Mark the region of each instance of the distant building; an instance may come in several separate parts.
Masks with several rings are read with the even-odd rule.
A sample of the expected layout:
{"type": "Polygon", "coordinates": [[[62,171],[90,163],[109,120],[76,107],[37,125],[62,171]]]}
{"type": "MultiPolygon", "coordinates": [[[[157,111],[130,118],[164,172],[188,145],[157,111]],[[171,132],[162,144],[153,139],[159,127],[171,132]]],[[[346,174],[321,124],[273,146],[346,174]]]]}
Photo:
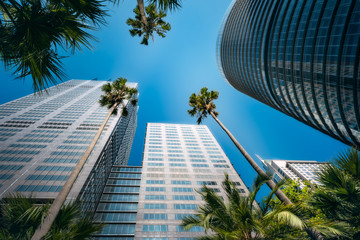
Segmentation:
{"type": "Polygon", "coordinates": [[[297,180],[304,181],[309,181],[315,184],[318,184],[316,173],[319,172],[322,166],[328,163],[324,163],[313,161],[291,160],[263,160],[260,156],[256,155],[261,161],[265,170],[273,175],[273,179],[276,183],[280,180],[284,178],[288,178],[297,181],[297,180]]]}
{"type": "Polygon", "coordinates": [[[96,235],[97,239],[123,239],[130,240],[134,238],[141,240],[187,240],[204,235],[204,230],[199,227],[194,227],[186,232],[181,225],[182,218],[192,214],[198,209],[198,205],[203,203],[201,196],[196,192],[205,184],[224,197],[225,195],[222,186],[225,171],[243,195],[248,195],[248,190],[207,126],[175,124],[148,123],[146,134],[142,168],[125,166],[113,167],[97,209],[96,215],[99,221],[107,224],[103,231],[96,235]]]}
{"type": "MultiPolygon", "coordinates": [[[[4,104],[0,106],[0,199],[10,193],[17,192],[45,201],[54,199],[57,195],[73,170],[76,164],[84,153],[109,111],[106,107],[102,107],[97,103],[102,93],[101,87],[106,81],[76,80],[71,80],[50,88],[40,94],[32,94],[4,104]]],[[[128,103],[129,115],[123,118],[120,113],[111,117],[94,150],[85,165],[70,193],[68,199],[80,198],[84,204],[84,210],[94,209],[100,197],[112,165],[118,165],[127,164],[136,127],[137,108],[128,103]]],[[[137,83],[127,83],[132,87],[137,87],[137,83]]]]}
{"type": "Polygon", "coordinates": [[[315,0],[310,1],[300,0],[285,1],[275,0],[260,0],[256,1],[248,0],[234,0],[230,6],[219,34],[217,50],[218,64],[221,72],[228,83],[241,92],[314,128],[348,145],[360,148],[360,10],[360,1],[352,0],[333,1],[315,0]]]}

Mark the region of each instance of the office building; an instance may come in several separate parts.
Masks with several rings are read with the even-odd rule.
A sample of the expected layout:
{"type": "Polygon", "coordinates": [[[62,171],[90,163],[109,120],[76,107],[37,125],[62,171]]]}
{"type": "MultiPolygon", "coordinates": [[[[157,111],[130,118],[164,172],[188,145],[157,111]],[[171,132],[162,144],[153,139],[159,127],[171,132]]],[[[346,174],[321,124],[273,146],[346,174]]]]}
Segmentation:
{"type": "Polygon", "coordinates": [[[317,180],[317,174],[326,163],[319,162],[315,161],[293,160],[265,160],[261,158],[258,154],[257,156],[261,161],[266,172],[273,175],[273,179],[276,183],[282,179],[287,178],[297,181],[300,181],[300,185],[303,186],[302,181],[309,181],[314,184],[320,184],[317,180]]]}
{"type": "Polygon", "coordinates": [[[281,0],[268,1],[234,0],[226,13],[220,32],[218,40],[217,53],[219,68],[225,79],[236,89],[322,132],[351,146],[360,148],[360,19],[360,1],[352,0],[329,1],[319,0],[308,1],[302,0],[280,1],[281,0]]]}
{"type": "Polygon", "coordinates": [[[105,240],[116,239],[129,240],[133,238],[141,240],[187,240],[204,234],[203,228],[195,227],[186,232],[180,225],[183,217],[193,213],[198,209],[198,205],[203,203],[201,197],[195,190],[201,190],[203,183],[225,197],[222,187],[225,172],[229,174],[231,180],[237,185],[240,192],[245,195],[249,193],[246,187],[222,149],[206,126],[174,124],[148,123],[146,134],[142,168],[137,167],[113,167],[96,213],[98,221],[108,223],[103,231],[96,235],[97,239],[105,240]]]}
{"type": "MultiPolygon", "coordinates": [[[[4,104],[0,106],[0,199],[15,191],[27,196],[46,201],[55,198],[70,174],[90,143],[108,113],[108,108],[99,106],[98,101],[102,94],[101,87],[106,81],[76,80],[71,80],[50,88],[45,92],[29,95],[4,104]]],[[[111,117],[95,148],[76,181],[69,195],[68,200],[78,198],[84,203],[83,207],[85,211],[94,209],[98,202],[111,168],[114,164],[119,165],[127,164],[136,127],[137,108],[128,103],[129,114],[123,118],[120,113],[111,117]]],[[[137,83],[127,83],[131,87],[137,87],[137,83]]]]}

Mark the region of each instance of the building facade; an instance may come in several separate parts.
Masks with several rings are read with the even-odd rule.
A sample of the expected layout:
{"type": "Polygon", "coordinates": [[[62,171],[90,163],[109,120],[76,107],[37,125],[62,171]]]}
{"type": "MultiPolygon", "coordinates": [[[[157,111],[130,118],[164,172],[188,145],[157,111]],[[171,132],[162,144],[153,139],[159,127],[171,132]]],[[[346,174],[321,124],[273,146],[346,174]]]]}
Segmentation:
{"type": "Polygon", "coordinates": [[[300,185],[303,186],[302,181],[310,181],[311,183],[319,185],[319,183],[317,180],[317,174],[326,163],[319,162],[315,161],[291,160],[265,160],[258,156],[257,156],[261,161],[263,165],[264,169],[272,175],[273,175],[273,179],[276,183],[282,179],[286,178],[291,179],[296,181],[300,181],[300,185]]]}
{"type": "MultiPolygon", "coordinates": [[[[74,167],[85,151],[108,113],[108,108],[99,106],[98,101],[102,93],[101,87],[106,81],[76,80],[71,80],[50,88],[45,92],[29,95],[4,104],[0,106],[0,198],[5,197],[12,192],[18,192],[44,201],[54,199],[71,173],[74,167]]],[[[120,113],[111,117],[95,148],[90,156],[69,195],[69,199],[80,198],[84,203],[85,210],[91,209],[100,197],[112,165],[127,164],[136,127],[137,108],[128,103],[129,115],[123,118],[120,113]]],[[[137,83],[128,83],[132,87],[137,87],[137,83]]]]}
{"type": "Polygon", "coordinates": [[[212,188],[221,195],[225,197],[222,187],[222,182],[224,179],[224,173],[228,173],[230,178],[238,187],[240,192],[245,195],[248,194],[248,190],[229,160],[207,126],[201,125],[166,124],[156,123],[148,123],[146,133],[142,171],[142,176],[140,184],[139,203],[135,231],[135,239],[144,240],[156,239],[167,240],[184,240],[196,237],[204,234],[203,228],[195,227],[186,232],[180,225],[183,217],[188,215],[194,213],[202,202],[201,196],[194,190],[201,190],[203,183],[212,188]]]}
{"type": "Polygon", "coordinates": [[[217,49],[218,64],[221,72],[230,85],[242,92],[348,145],[360,148],[360,1],[354,0],[341,0],[333,1],[315,0],[309,1],[301,0],[279,1],[281,0],[268,1],[234,0],[226,13],[219,35],[217,49]]]}

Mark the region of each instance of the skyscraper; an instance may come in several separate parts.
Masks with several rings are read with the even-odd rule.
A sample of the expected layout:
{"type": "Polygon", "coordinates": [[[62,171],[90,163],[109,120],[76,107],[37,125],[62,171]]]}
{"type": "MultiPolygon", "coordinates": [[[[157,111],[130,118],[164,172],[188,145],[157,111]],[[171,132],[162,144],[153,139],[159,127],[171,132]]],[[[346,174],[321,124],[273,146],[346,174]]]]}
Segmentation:
{"type": "Polygon", "coordinates": [[[193,213],[202,202],[201,196],[194,189],[201,190],[204,183],[222,196],[226,196],[221,187],[225,172],[229,174],[230,178],[236,185],[242,194],[248,194],[248,190],[219,145],[209,130],[206,126],[174,124],[148,123],[146,134],[142,168],[136,167],[113,167],[96,213],[97,220],[107,224],[101,233],[95,235],[102,240],[107,240],[117,238],[129,240],[133,238],[141,240],[159,239],[164,240],[184,240],[205,234],[203,228],[193,227],[190,231],[186,231],[180,226],[183,217],[193,213]]]}
{"type": "Polygon", "coordinates": [[[219,67],[224,77],[234,88],[346,144],[360,148],[360,26],[360,2],[355,0],[324,1],[320,0],[307,1],[303,0],[279,1],[281,0],[267,1],[234,0],[230,6],[219,34],[217,54],[219,67]]]}
{"type": "MultiPolygon", "coordinates": [[[[265,160],[258,156],[257,156],[261,161],[266,171],[273,175],[273,178],[276,183],[281,179],[288,178],[296,181],[300,180],[301,181],[309,181],[316,184],[319,184],[316,173],[320,171],[323,166],[328,163],[314,161],[294,160],[265,160]]],[[[303,185],[301,182],[300,184],[302,187],[303,185]]]]}
{"type": "MultiPolygon", "coordinates": [[[[102,93],[101,87],[106,81],[71,80],[48,89],[40,94],[34,94],[0,105],[0,198],[16,191],[43,200],[50,200],[55,198],[76,164],[85,151],[108,113],[108,108],[99,106],[98,101],[102,93]]],[[[84,210],[94,208],[100,197],[112,165],[127,164],[136,127],[137,108],[128,103],[129,114],[125,117],[118,114],[111,117],[95,148],[84,167],[69,195],[69,199],[80,198],[84,204],[84,210]]],[[[137,87],[137,83],[127,83],[132,87],[137,87]]]]}

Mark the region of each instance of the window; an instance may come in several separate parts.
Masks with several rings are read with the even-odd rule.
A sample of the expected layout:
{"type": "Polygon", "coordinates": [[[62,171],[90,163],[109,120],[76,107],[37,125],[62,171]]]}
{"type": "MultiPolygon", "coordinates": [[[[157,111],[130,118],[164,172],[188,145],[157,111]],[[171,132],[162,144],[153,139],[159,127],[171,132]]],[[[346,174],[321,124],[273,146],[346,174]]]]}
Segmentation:
{"type": "Polygon", "coordinates": [[[41,181],[45,180],[54,181],[65,181],[67,180],[69,176],[65,175],[28,175],[26,178],[26,180],[36,180],[41,181]]]}
{"type": "Polygon", "coordinates": [[[163,180],[148,180],[147,179],[146,184],[165,184],[165,181],[163,180]]]}
{"type": "Polygon", "coordinates": [[[173,200],[188,200],[186,201],[191,200],[196,200],[195,197],[196,196],[190,195],[174,195],[173,198],[173,200]]]}
{"type": "Polygon", "coordinates": [[[181,226],[176,226],[176,231],[179,232],[204,232],[204,229],[201,227],[196,226],[191,228],[190,230],[186,230],[181,226]]]}
{"type": "Polygon", "coordinates": [[[145,200],[166,200],[166,196],[164,195],[145,195],[145,200]]]}
{"type": "Polygon", "coordinates": [[[161,192],[165,192],[165,187],[146,187],[146,191],[150,191],[161,192]]]}
{"type": "Polygon", "coordinates": [[[97,221],[104,222],[116,222],[114,223],[123,222],[135,222],[136,220],[136,213],[113,213],[107,212],[109,213],[96,213],[95,218],[97,221]]]}
{"type": "Polygon", "coordinates": [[[223,164],[214,164],[214,167],[219,168],[230,168],[229,165],[223,164]]]}
{"type": "Polygon", "coordinates": [[[191,155],[190,153],[189,157],[192,158],[205,158],[205,156],[203,155],[191,155]]]}
{"type": "Polygon", "coordinates": [[[162,163],[149,163],[146,165],[151,166],[164,166],[164,164],[162,163]]]}
{"type": "Polygon", "coordinates": [[[148,220],[167,220],[168,218],[167,214],[162,214],[148,213],[144,213],[144,215],[143,219],[148,220]]]}
{"type": "Polygon", "coordinates": [[[209,167],[209,165],[207,164],[192,164],[192,167],[209,167]]]}
{"type": "Polygon", "coordinates": [[[186,217],[190,217],[194,215],[191,214],[175,214],[175,220],[181,220],[186,217]]]}
{"type": "Polygon", "coordinates": [[[151,161],[163,161],[163,159],[161,158],[149,158],[146,160],[151,161]]]}
{"type": "Polygon", "coordinates": [[[200,159],[190,159],[191,162],[208,162],[206,160],[200,159]]]}
{"type": "Polygon", "coordinates": [[[194,210],[198,209],[198,206],[195,204],[174,204],[174,209],[189,210],[194,210]]]}
{"type": "Polygon", "coordinates": [[[181,159],[169,158],[168,161],[173,162],[185,162],[185,160],[183,159],[181,159]]]}
{"type": "Polygon", "coordinates": [[[49,185],[20,185],[16,187],[15,191],[22,192],[60,192],[62,186],[56,185],[51,186],[49,185]]]}
{"type": "Polygon", "coordinates": [[[167,209],[167,204],[155,203],[145,203],[144,206],[145,209],[167,209]]]}
{"type": "Polygon", "coordinates": [[[171,183],[172,184],[187,185],[191,185],[191,181],[176,180],[172,180],[171,183]]]}
{"type": "Polygon", "coordinates": [[[107,182],[108,185],[134,185],[139,186],[140,184],[140,180],[135,180],[121,179],[123,180],[117,179],[118,180],[114,179],[109,179],[107,182]]]}
{"type": "Polygon", "coordinates": [[[148,149],[148,152],[162,152],[162,150],[160,149],[148,149]]]}
{"type": "Polygon", "coordinates": [[[226,160],[211,160],[212,163],[226,163],[226,160]]]}
{"type": "Polygon", "coordinates": [[[114,202],[138,202],[139,198],[139,195],[132,195],[128,194],[124,195],[110,194],[102,194],[101,201],[114,202]]]}
{"type": "Polygon", "coordinates": [[[213,181],[198,181],[197,184],[200,185],[217,185],[217,182],[213,181]]]}
{"type": "Polygon", "coordinates": [[[168,154],[169,157],[184,157],[184,155],[180,154],[168,154]]]}
{"type": "Polygon", "coordinates": [[[99,203],[97,211],[137,211],[138,205],[137,203],[99,203]]]}
{"type": "Polygon", "coordinates": [[[141,187],[124,187],[110,186],[106,186],[104,190],[104,193],[138,193],[140,188],[141,187]]]}
{"type": "Polygon", "coordinates": [[[186,167],[186,164],[184,163],[170,163],[169,166],[172,167],[186,167]]]}
{"type": "Polygon", "coordinates": [[[100,234],[105,235],[124,234],[134,234],[135,232],[135,224],[107,224],[102,230],[100,233],[100,234]]]}
{"type": "Polygon", "coordinates": [[[175,192],[193,192],[193,189],[191,188],[181,188],[176,187],[172,188],[172,191],[175,192]]]}
{"type": "Polygon", "coordinates": [[[143,225],[143,232],[167,232],[168,230],[168,225],[143,225]]]}

